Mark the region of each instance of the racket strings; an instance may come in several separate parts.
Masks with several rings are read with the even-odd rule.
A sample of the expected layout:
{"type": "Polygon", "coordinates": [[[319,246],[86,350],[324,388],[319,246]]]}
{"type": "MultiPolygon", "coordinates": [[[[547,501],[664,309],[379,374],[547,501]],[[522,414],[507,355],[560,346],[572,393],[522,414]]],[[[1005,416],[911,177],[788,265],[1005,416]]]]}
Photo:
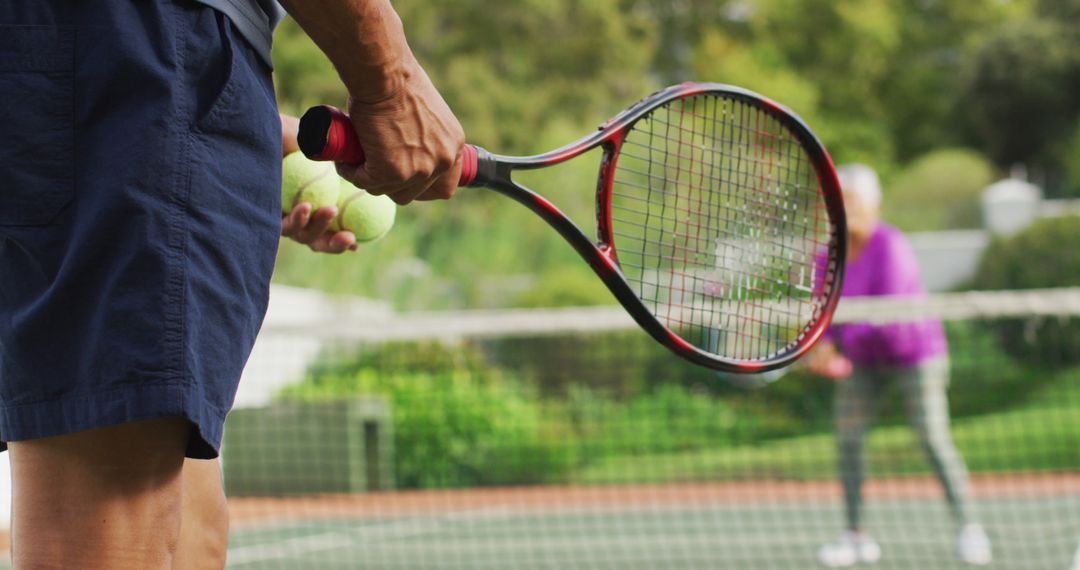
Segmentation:
{"type": "Polygon", "coordinates": [[[640,119],[628,134],[619,155],[612,187],[612,226],[620,266],[641,299],[667,328],[700,349],[732,360],[762,360],[792,349],[820,315],[828,292],[820,285],[826,273],[822,255],[831,243],[829,220],[815,171],[804,147],[771,112],[743,99],[717,94],[706,94],[673,101],[640,119]]]}

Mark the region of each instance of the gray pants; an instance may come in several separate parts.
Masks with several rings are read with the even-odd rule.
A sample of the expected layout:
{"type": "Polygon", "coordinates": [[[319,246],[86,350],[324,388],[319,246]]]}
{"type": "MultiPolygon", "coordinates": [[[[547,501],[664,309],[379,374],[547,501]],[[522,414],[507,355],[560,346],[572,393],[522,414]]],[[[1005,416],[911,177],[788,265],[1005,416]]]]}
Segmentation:
{"type": "Polygon", "coordinates": [[[946,390],[949,376],[949,363],[946,357],[925,361],[912,368],[868,368],[856,367],[852,376],[840,383],[837,393],[835,411],[835,428],[837,437],[839,469],[844,492],[847,520],[850,530],[859,529],[862,503],[861,490],[865,472],[863,450],[863,443],[881,399],[890,383],[899,381],[907,415],[932,466],[943,487],[954,516],[959,524],[970,522],[969,479],[966,467],[951,438],[946,390]]]}

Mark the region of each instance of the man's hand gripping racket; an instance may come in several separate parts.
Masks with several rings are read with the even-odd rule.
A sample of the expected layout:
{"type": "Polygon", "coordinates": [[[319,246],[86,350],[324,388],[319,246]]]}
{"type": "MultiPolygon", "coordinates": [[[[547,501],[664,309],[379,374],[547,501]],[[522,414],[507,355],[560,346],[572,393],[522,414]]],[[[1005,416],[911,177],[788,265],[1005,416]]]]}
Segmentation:
{"type": "MultiPolygon", "coordinates": [[[[460,186],[486,187],[516,200],[544,219],[574,247],[632,316],[655,339],[681,357],[706,367],[731,372],[761,372],[782,367],[806,353],[826,329],[839,298],[846,255],[846,224],[838,180],[830,156],[807,126],[791,111],[755,93],[726,85],[697,83],[674,86],[648,96],[603,125],[598,132],[546,154],[529,157],[499,156],[469,144],[464,147],[460,186]],[[598,146],[603,150],[596,190],[597,240],[591,239],[551,202],[512,180],[514,171],[542,168],[570,160],[598,146]]],[[[302,151],[312,159],[361,164],[365,159],[349,119],[337,109],[323,106],[310,109],[301,120],[299,143],[302,151]]]]}

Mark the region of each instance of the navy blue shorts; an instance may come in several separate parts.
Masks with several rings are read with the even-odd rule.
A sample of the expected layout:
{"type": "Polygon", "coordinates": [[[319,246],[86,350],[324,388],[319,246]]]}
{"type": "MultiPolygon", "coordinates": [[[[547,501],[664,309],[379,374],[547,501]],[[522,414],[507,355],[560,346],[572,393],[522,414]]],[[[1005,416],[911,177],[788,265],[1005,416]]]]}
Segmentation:
{"type": "Polygon", "coordinates": [[[7,0],[0,4],[0,437],[5,443],[160,417],[182,415],[193,423],[188,457],[215,458],[241,372],[263,318],[280,231],[280,127],[269,68],[218,12],[187,0],[143,2],[71,2],[67,0],[7,0]]]}

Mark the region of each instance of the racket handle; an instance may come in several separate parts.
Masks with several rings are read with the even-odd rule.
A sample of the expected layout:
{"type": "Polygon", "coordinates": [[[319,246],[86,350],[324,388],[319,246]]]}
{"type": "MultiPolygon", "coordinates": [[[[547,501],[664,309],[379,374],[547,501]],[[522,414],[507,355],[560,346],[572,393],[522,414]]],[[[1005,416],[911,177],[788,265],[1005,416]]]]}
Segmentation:
{"type": "MultiPolygon", "coordinates": [[[[298,143],[302,152],[312,160],[337,162],[353,164],[361,164],[366,160],[351,120],[343,111],[334,107],[324,105],[311,108],[301,117],[298,134],[298,143]]],[[[476,178],[478,166],[478,153],[476,147],[466,144],[462,150],[462,165],[459,186],[463,187],[472,183],[476,178]]]]}

